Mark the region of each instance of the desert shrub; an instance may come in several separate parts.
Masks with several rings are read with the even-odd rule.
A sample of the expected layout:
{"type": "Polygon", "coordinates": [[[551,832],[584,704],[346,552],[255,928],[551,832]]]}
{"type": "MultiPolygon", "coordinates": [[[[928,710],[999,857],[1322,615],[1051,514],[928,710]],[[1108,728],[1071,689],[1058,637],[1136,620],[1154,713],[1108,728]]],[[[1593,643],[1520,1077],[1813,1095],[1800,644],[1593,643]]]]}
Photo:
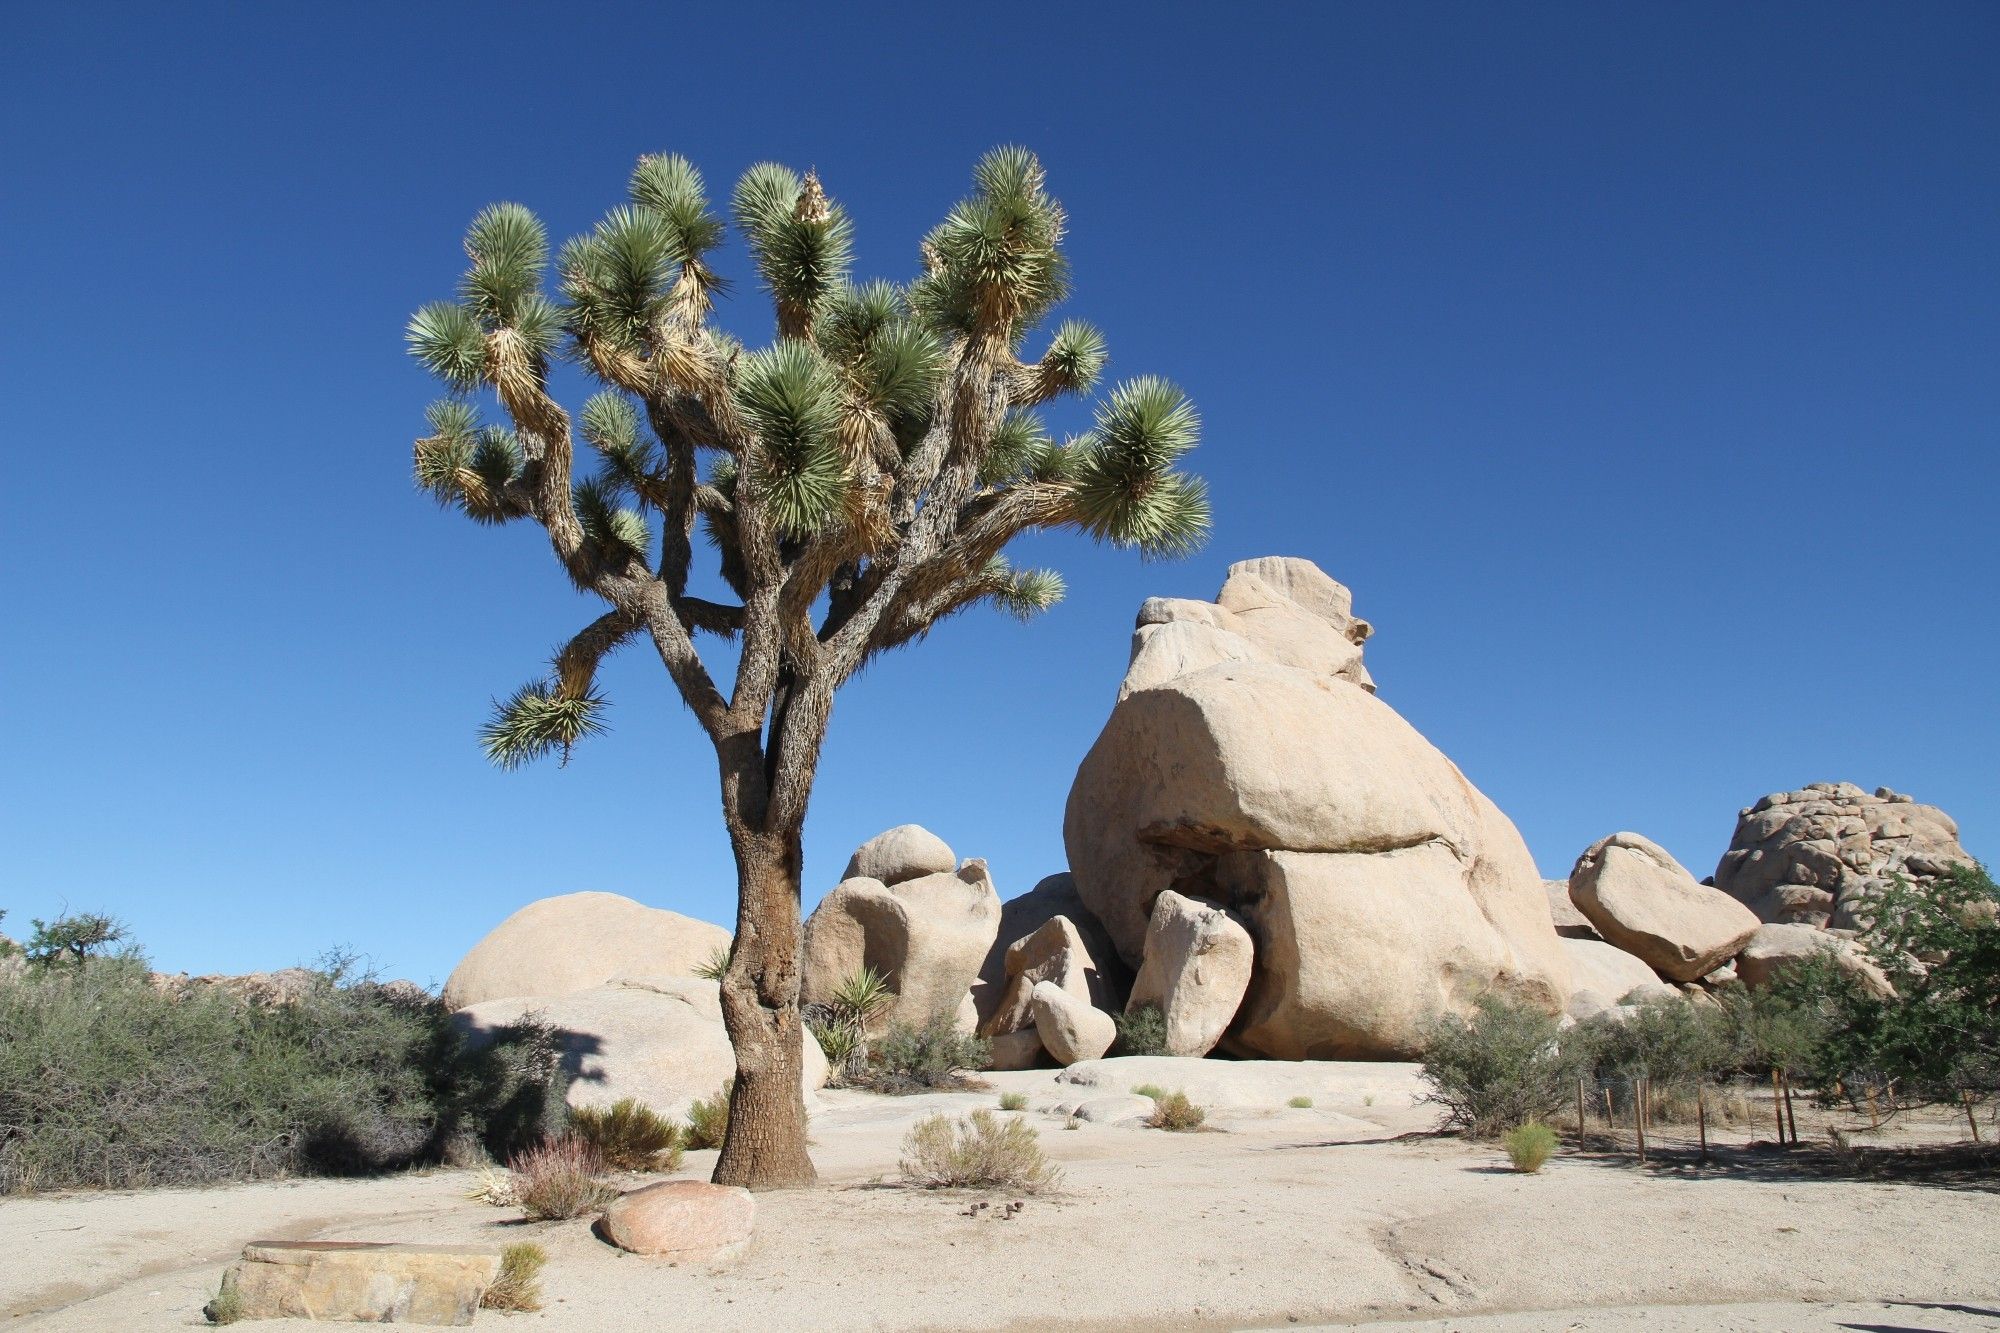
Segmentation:
{"type": "Polygon", "coordinates": [[[241,1293],[226,1276],[217,1294],[203,1309],[203,1314],[210,1324],[227,1325],[241,1321],[245,1316],[245,1306],[241,1293]]]}
{"type": "Polygon", "coordinates": [[[679,1166],[682,1154],[682,1128],[632,1098],[623,1098],[608,1107],[585,1107],[571,1111],[571,1129],[595,1149],[608,1167],[621,1170],[648,1171],[672,1171],[679,1166]]]}
{"type": "Polygon", "coordinates": [[[565,1220],[596,1212],[617,1197],[617,1191],[602,1179],[606,1165],[593,1148],[579,1136],[568,1134],[547,1140],[514,1156],[509,1165],[513,1178],[515,1196],[527,1217],[537,1220],[565,1220]]]}
{"type": "Polygon", "coordinates": [[[1576,1079],[1589,1068],[1588,1053],[1576,1043],[1564,1043],[1557,1017],[1531,1005],[1491,995],[1481,997],[1470,1020],[1449,1016],[1429,1029],[1421,1074],[1432,1090],[1427,1099],[1444,1106],[1447,1123],[1486,1138],[1527,1122],[1551,1117],[1574,1096],[1576,1079]]]}
{"type": "Polygon", "coordinates": [[[1309,1109],[1314,1105],[1314,1101],[1310,1096],[1299,1095],[1288,1099],[1287,1106],[1294,1109],[1309,1109]]]}
{"type": "Polygon", "coordinates": [[[1001,1110],[1017,1112],[1026,1110],[1028,1106],[1028,1098],[1026,1093],[1020,1092],[1008,1092],[1002,1094],[999,1099],[999,1105],[1001,1110]]]}
{"type": "Polygon", "coordinates": [[[515,1035],[473,1051],[435,999],[378,986],[342,958],[328,959],[302,991],[281,1003],[255,1002],[210,986],[179,995],[156,988],[138,955],[103,958],[86,955],[79,960],[40,966],[0,983],[0,1193],[53,1188],[189,1185],[299,1173],[353,1174],[442,1159],[451,1143],[499,1144],[543,1119],[552,1097],[560,1105],[560,1074],[553,1056],[522,1059],[515,1035]]]}
{"type": "Polygon", "coordinates": [[[1200,1128],[1205,1121],[1206,1109],[1190,1100],[1183,1091],[1176,1090],[1156,1097],[1154,1110],[1145,1123],[1150,1127],[1176,1132],[1189,1132],[1200,1128]]]}
{"type": "Polygon", "coordinates": [[[1514,1170],[1524,1173],[1536,1173],[1553,1155],[1558,1144],[1557,1136],[1551,1128],[1537,1121],[1530,1121],[1514,1127],[1503,1135],[1502,1142],[1514,1170]]]}
{"type": "Polygon", "coordinates": [[[480,1308],[522,1312],[529,1312],[541,1309],[540,1273],[548,1258],[542,1247],[531,1242],[516,1242],[502,1249],[500,1272],[481,1297],[480,1308]]]}
{"type": "Polygon", "coordinates": [[[722,1146],[726,1132],[733,1089],[733,1080],[727,1080],[713,1097],[694,1101],[688,1109],[684,1140],[687,1147],[695,1150],[718,1149],[722,1146]]]}
{"type": "Polygon", "coordinates": [[[981,1108],[958,1120],[939,1113],[916,1122],[904,1140],[901,1169],[906,1179],[923,1186],[1011,1190],[1030,1194],[1053,1188],[1060,1180],[1060,1171],[1045,1160],[1035,1129],[1020,1117],[1001,1117],[981,1108]]]}
{"type": "Polygon", "coordinates": [[[1113,1015],[1117,1033],[1109,1054],[1114,1056],[1166,1055],[1166,1024],[1164,1014],[1157,1006],[1143,1005],[1129,1011],[1113,1015]]]}
{"type": "Polygon", "coordinates": [[[1134,1095],[1148,1097],[1156,1100],[1166,1095],[1165,1090],[1159,1085],[1151,1083],[1143,1083],[1132,1086],[1131,1091],[1134,1095]]]}
{"type": "Polygon", "coordinates": [[[873,1044],[868,1065],[855,1080],[878,1092],[909,1093],[963,1085],[965,1072],[985,1068],[991,1052],[986,1041],[957,1030],[952,1014],[939,1014],[920,1027],[897,1023],[873,1044]]]}
{"type": "Polygon", "coordinates": [[[865,966],[842,980],[826,1002],[805,1007],[805,1020],[829,1062],[829,1082],[837,1086],[862,1079],[869,1055],[869,1030],[897,996],[882,975],[873,968],[865,966]]]}
{"type": "Polygon", "coordinates": [[[512,1207],[519,1204],[514,1192],[514,1183],[511,1174],[495,1170],[491,1164],[480,1166],[478,1179],[465,1196],[468,1200],[494,1207],[512,1207]]]}
{"type": "Polygon", "coordinates": [[[79,966],[93,959],[105,957],[121,949],[129,956],[137,956],[132,948],[129,927],[103,913],[65,913],[50,921],[32,919],[33,932],[22,949],[29,964],[42,967],[79,966]]]}

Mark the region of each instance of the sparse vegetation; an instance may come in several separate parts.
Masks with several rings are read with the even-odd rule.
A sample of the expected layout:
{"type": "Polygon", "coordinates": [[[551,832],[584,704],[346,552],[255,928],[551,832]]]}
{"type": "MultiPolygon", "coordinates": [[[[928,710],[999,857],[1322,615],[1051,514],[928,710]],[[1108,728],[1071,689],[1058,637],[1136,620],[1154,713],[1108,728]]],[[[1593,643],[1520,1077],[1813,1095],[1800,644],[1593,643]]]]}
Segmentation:
{"type": "Polygon", "coordinates": [[[131,938],[128,926],[103,913],[65,913],[50,921],[32,919],[33,932],[25,944],[23,952],[29,964],[39,967],[77,967],[93,959],[106,957],[119,950],[131,950],[131,938]]]}
{"type": "Polygon", "coordinates": [[[999,1098],[999,1108],[1005,1111],[1016,1112],[1027,1110],[1029,1100],[1026,1093],[1020,1092],[1005,1092],[999,1098]]]}
{"type": "MultiPolygon", "coordinates": [[[[291,1174],[357,1174],[440,1160],[474,1160],[511,1151],[561,1123],[562,1077],[548,1030],[527,1023],[478,1049],[469,1045],[439,1001],[379,987],[347,958],[329,957],[299,994],[279,1002],[255,1002],[213,986],[177,994],[155,987],[137,952],[105,957],[64,946],[0,985],[0,1193],[62,1188],[190,1185],[291,1174]]],[[[65,936],[73,941],[103,934],[95,928],[65,936]]]]}
{"type": "Polygon", "coordinates": [[[516,1242],[508,1245],[502,1250],[500,1272],[481,1297],[480,1308],[531,1313],[542,1306],[539,1276],[548,1259],[543,1247],[531,1242],[516,1242]]]}
{"type": "Polygon", "coordinates": [[[1201,1128],[1205,1121],[1207,1110],[1189,1099],[1184,1091],[1176,1090],[1156,1097],[1154,1111],[1145,1123],[1150,1127],[1175,1132],[1190,1132],[1201,1128]]]}
{"type": "Polygon", "coordinates": [[[1537,1173],[1553,1155],[1558,1145],[1557,1135],[1550,1127],[1537,1121],[1530,1121],[1506,1131],[1501,1140],[1515,1172],[1537,1173]]]}
{"type": "Polygon", "coordinates": [[[1157,1100],[1165,1095],[1165,1089],[1156,1084],[1144,1083],[1132,1086],[1131,1091],[1134,1095],[1142,1096],[1157,1100]]]}
{"type": "Polygon", "coordinates": [[[986,1067],[991,1051],[986,1041],[958,1030],[952,1014],[938,1014],[920,1027],[896,1023],[873,1045],[867,1066],[853,1080],[876,1092],[902,1094],[964,1086],[966,1073],[986,1067]]]}
{"type": "Polygon", "coordinates": [[[620,1170],[645,1171],[671,1171],[679,1167],[682,1155],[682,1131],[678,1125],[631,1098],[621,1099],[608,1107],[582,1107],[571,1112],[572,1129],[596,1150],[607,1166],[620,1170]]]}
{"type": "Polygon", "coordinates": [[[516,1155],[509,1163],[516,1199],[527,1217],[537,1220],[567,1220],[599,1211],[618,1194],[603,1178],[606,1164],[587,1142],[573,1133],[549,1139],[516,1155]]]}
{"type": "Polygon", "coordinates": [[[228,1325],[241,1321],[245,1315],[245,1306],[241,1293],[226,1275],[217,1294],[203,1309],[203,1316],[213,1325],[228,1325]]]}
{"type": "Polygon", "coordinates": [[[1293,1109],[1310,1109],[1314,1104],[1314,1100],[1309,1096],[1299,1095],[1288,1099],[1287,1106],[1293,1109]]]}
{"type": "Polygon", "coordinates": [[[719,945],[700,963],[694,966],[693,975],[699,978],[720,982],[726,973],[730,963],[734,946],[719,945]]]}
{"type": "Polygon", "coordinates": [[[494,1207],[513,1207],[518,1205],[511,1174],[496,1169],[490,1164],[480,1166],[478,1177],[474,1185],[466,1194],[468,1200],[494,1207]]]}
{"type": "Polygon", "coordinates": [[[1490,1137],[1527,1122],[1550,1117],[1574,1097],[1576,1080],[1588,1067],[1587,1058],[1575,1043],[1565,1042],[1557,1018],[1532,1005],[1492,995],[1481,997],[1470,1020],[1449,1017],[1431,1027],[1421,1073],[1432,1088],[1430,1099],[1445,1107],[1447,1121],[1478,1137],[1490,1137]]]}
{"type": "Polygon", "coordinates": [[[901,1170],[906,1179],[923,1186],[1007,1190],[1033,1194],[1054,1188],[1060,1182],[1060,1171],[1047,1162],[1033,1127],[1020,1117],[1001,1117],[981,1108],[958,1120],[942,1114],[927,1117],[913,1126],[904,1140],[901,1170]]]}
{"type": "Polygon", "coordinates": [[[854,1080],[864,1070],[869,1052],[868,1032],[875,1021],[897,996],[874,967],[864,967],[843,980],[826,1003],[806,1007],[805,1021],[829,1062],[829,1082],[837,1087],[854,1080]]]}
{"type": "Polygon", "coordinates": [[[696,1150],[721,1148],[726,1130],[734,1084],[727,1080],[713,1097],[694,1101],[688,1109],[684,1141],[687,1148],[696,1150]]]}
{"type": "Polygon", "coordinates": [[[1117,1034],[1109,1053],[1113,1056],[1145,1056],[1166,1054],[1166,1026],[1164,1014],[1157,1006],[1144,1005],[1113,1016],[1117,1034]]]}

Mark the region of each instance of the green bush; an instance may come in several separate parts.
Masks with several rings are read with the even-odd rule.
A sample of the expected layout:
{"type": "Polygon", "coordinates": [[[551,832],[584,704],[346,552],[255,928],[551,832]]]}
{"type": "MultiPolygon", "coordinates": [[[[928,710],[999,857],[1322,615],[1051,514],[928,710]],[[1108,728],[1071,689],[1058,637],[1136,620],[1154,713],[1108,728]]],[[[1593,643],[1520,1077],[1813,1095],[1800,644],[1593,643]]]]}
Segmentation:
{"type": "Polygon", "coordinates": [[[1523,1173],[1536,1173],[1553,1155],[1558,1145],[1558,1137],[1551,1128],[1537,1121],[1530,1121],[1507,1131],[1503,1136],[1502,1141],[1514,1170],[1523,1173]]]}
{"type": "Polygon", "coordinates": [[[873,1044],[869,1063],[855,1080],[877,1092],[900,1094],[962,1086],[964,1073],[986,1067],[991,1053],[986,1041],[957,1030],[952,1014],[939,1014],[920,1027],[897,1023],[873,1044]]]}
{"type": "Polygon", "coordinates": [[[733,1080],[727,1080],[714,1097],[693,1102],[688,1109],[685,1137],[686,1146],[696,1150],[721,1148],[726,1133],[733,1090],[733,1080]]]}
{"type": "Polygon", "coordinates": [[[1287,1106],[1293,1109],[1310,1109],[1315,1103],[1310,1096],[1299,1095],[1288,1099],[1287,1106]]]}
{"type": "Polygon", "coordinates": [[[1183,1091],[1176,1090],[1156,1097],[1154,1111],[1146,1122],[1148,1126],[1173,1132],[1188,1132],[1198,1129],[1204,1124],[1206,1109],[1191,1101],[1183,1091]]]}
{"type": "Polygon", "coordinates": [[[1033,1194],[1053,1187],[1060,1181],[1060,1172],[1045,1160],[1035,1129],[1020,1117],[999,1117],[982,1108],[957,1121],[941,1113],[916,1122],[904,1140],[901,1170],[906,1179],[923,1186],[1007,1190],[1033,1194]]]}
{"type": "Polygon", "coordinates": [[[502,1249],[500,1271],[479,1300],[481,1308],[531,1313],[542,1308],[539,1275],[548,1258],[542,1247],[531,1242],[516,1242],[502,1249]]]}
{"type": "Polygon", "coordinates": [[[573,1131],[596,1150],[608,1167],[620,1170],[647,1171],[672,1171],[679,1166],[682,1156],[682,1128],[632,1098],[623,1098],[608,1107],[583,1107],[570,1113],[573,1131]]]}
{"type": "Polygon", "coordinates": [[[41,1189],[189,1185],[299,1173],[360,1174],[482,1151],[505,1153],[542,1129],[561,1100],[561,1076],[549,1033],[528,1024],[479,1049],[471,1049],[440,1002],[358,980],[347,960],[331,959],[295,999],[260,1004],[209,986],[180,996],[157,989],[137,955],[101,958],[87,954],[0,981],[0,1194],[41,1189]]]}
{"type": "Polygon", "coordinates": [[[1163,1012],[1157,1006],[1144,1005],[1113,1016],[1117,1034],[1109,1053],[1113,1056],[1145,1056],[1166,1054],[1166,1024],[1163,1012]]]}
{"type": "Polygon", "coordinates": [[[1491,995],[1480,998],[1471,1020],[1449,1017],[1431,1026],[1420,1073],[1432,1089],[1428,1099],[1445,1107],[1446,1122],[1485,1138],[1527,1122],[1551,1117],[1575,1096],[1576,1079],[1589,1071],[1589,1055],[1579,1042],[1565,1042],[1557,1017],[1531,1005],[1491,995]]]}

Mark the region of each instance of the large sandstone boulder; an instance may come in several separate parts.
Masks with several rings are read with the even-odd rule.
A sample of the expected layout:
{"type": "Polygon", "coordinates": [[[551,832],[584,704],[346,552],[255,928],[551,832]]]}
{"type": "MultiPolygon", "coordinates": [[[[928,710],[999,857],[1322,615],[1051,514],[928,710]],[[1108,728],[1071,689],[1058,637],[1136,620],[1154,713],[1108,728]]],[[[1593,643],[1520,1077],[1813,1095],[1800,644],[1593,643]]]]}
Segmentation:
{"type": "Polygon", "coordinates": [[[977,1025],[969,991],[996,939],[1001,914],[1000,901],[984,861],[973,859],[953,873],[933,873],[888,885],[870,878],[847,879],[824,898],[804,925],[803,999],[807,1004],[826,1003],[843,980],[866,967],[875,969],[898,997],[876,1020],[883,1027],[896,1022],[921,1025],[940,1013],[961,1016],[961,1026],[977,1025]]]}
{"type": "Polygon", "coordinates": [[[1097,1059],[1105,1055],[1117,1037],[1116,1025],[1112,1017],[1049,980],[1035,984],[1030,996],[1030,1006],[1034,1026],[1042,1046],[1058,1063],[1066,1066],[1080,1061],[1097,1059]]]}
{"type": "Polygon", "coordinates": [[[496,1248],[473,1246],[430,1246],[376,1242],[258,1241],[246,1246],[239,1261],[225,1272],[221,1291],[235,1294],[235,1318],[254,1320],[297,1319],[319,1322],[399,1323],[438,1326],[472,1325],[482,1297],[498,1273],[501,1259],[496,1248]]]}
{"type": "Polygon", "coordinates": [[[944,841],[920,825],[906,824],[888,830],[863,843],[852,856],[843,875],[843,880],[860,878],[873,879],[892,886],[907,880],[933,874],[949,874],[957,868],[958,863],[952,850],[944,841]]]}
{"type": "MultiPolygon", "coordinates": [[[[629,1096],[664,1116],[683,1117],[692,1101],[711,1097],[737,1070],[722,1018],[718,984],[700,979],[621,979],[600,988],[547,999],[520,997],[489,1001],[459,1011],[454,1018],[475,1042],[489,1040],[503,1030],[530,1018],[554,1028],[564,1072],[571,1079],[566,1100],[570,1106],[607,1106],[629,1096]]],[[[803,1033],[803,1083],[807,1095],[826,1084],[829,1066],[816,1041],[808,1030],[803,1033]]]]}
{"type": "Polygon", "coordinates": [[[757,1205],[748,1189],[693,1180],[673,1180],[647,1186],[620,1196],[606,1210],[598,1226],[603,1237],[622,1250],[678,1263],[711,1264],[736,1257],[750,1243],[757,1205]]]}
{"type": "Polygon", "coordinates": [[[1552,919],[1559,937],[1571,939],[1598,940],[1602,938],[1586,916],[1577,909],[1570,896],[1569,882],[1566,878],[1557,880],[1544,880],[1544,886],[1549,902],[1552,919]]]}
{"type": "Polygon", "coordinates": [[[1038,983],[1051,982],[1088,1007],[1107,1008],[1106,991],[1082,934],[1069,918],[1057,915],[1007,949],[1005,957],[1005,980],[999,1005],[979,1026],[980,1035],[988,1037],[1019,1030],[1033,1023],[1031,996],[1038,983]]]}
{"type": "Polygon", "coordinates": [[[1133,978],[1107,932],[1076,892],[1073,876],[1066,872],[1045,877],[1026,893],[1003,902],[997,935],[972,989],[980,1023],[985,1026],[999,1006],[1007,987],[1007,954],[1013,945],[1033,934],[1054,917],[1066,917],[1083,942],[1097,975],[1091,981],[1099,996],[1094,1003],[1112,1013],[1122,1009],[1133,978]]]}
{"type": "Polygon", "coordinates": [[[1743,902],[1765,922],[1854,929],[1866,923],[1868,897],[1900,875],[1921,886],[1934,880],[1953,864],[1971,864],[1973,858],[1959,845],[1957,824],[1943,811],[1882,787],[1871,795],[1851,783],[1813,783],[1798,791],[1768,795],[1740,813],[1734,835],[1715,872],[1714,885],[1743,902]]]}
{"type": "Polygon", "coordinates": [[[1569,962],[1573,986],[1566,1010],[1572,1018],[1583,1019],[1618,1005],[1636,991],[1647,997],[1670,992],[1653,970],[1638,958],[1600,940],[1565,937],[1561,943],[1569,962]]]}
{"type": "Polygon", "coordinates": [[[1143,946],[1143,958],[1128,1004],[1128,1011],[1147,1006],[1159,1009],[1166,1023],[1165,1055],[1201,1056],[1213,1049],[1234,1020],[1251,982],[1255,947],[1248,929],[1224,909],[1166,890],[1156,897],[1143,946]]]}
{"type": "Polygon", "coordinates": [[[1403,1058],[1420,1052],[1423,1032],[1441,1014],[1469,1012],[1478,995],[1499,990],[1559,1013],[1571,988],[1541,879],[1516,829],[1450,762],[1375,694],[1360,655],[1369,627],[1352,617],[1349,593],[1307,561],[1263,560],[1233,566],[1216,604],[1158,599],[1146,603],[1121,697],[1078,773],[1066,810],[1065,838],[1077,889],[1130,966],[1140,964],[1154,902],[1168,889],[1235,909],[1256,941],[1252,982],[1226,1050],[1282,1058],[1403,1058]],[[1153,647],[1171,629],[1180,645],[1167,654],[1153,647]],[[1197,640],[1216,650],[1205,655],[1187,648],[1197,640]]]}
{"type": "Polygon", "coordinates": [[[1637,834],[1621,832],[1596,842],[1579,857],[1570,879],[1571,899],[1608,943],[1635,956],[1664,977],[1677,982],[1695,981],[1735,956],[1758,927],[1757,917],[1733,898],[1699,882],[1664,849],[1637,834]]]}
{"type": "Polygon", "coordinates": [[[617,977],[688,978],[707,960],[730,947],[732,934],[719,926],[607,892],[580,892],[539,900],[513,913],[474,946],[451,973],[444,988],[444,1002],[454,1010],[502,998],[559,996],[596,988],[617,977]]]}
{"type": "Polygon", "coordinates": [[[1860,979],[1871,992],[1885,998],[1894,995],[1894,988],[1880,968],[1850,940],[1810,925],[1791,923],[1761,925],[1735,960],[1737,975],[1745,986],[1755,988],[1765,985],[1785,969],[1822,954],[1830,956],[1838,967],[1860,979]]]}

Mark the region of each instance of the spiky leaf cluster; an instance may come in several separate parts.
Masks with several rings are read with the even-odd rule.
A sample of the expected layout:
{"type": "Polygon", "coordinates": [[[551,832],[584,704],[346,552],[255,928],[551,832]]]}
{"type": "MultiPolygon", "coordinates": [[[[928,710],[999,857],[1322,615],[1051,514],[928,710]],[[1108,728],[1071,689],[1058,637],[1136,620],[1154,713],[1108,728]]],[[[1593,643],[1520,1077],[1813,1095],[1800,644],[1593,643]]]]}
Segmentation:
{"type": "Polygon", "coordinates": [[[757,446],[747,471],[780,531],[789,536],[805,535],[831,525],[842,511],[850,469],[839,438],[843,390],[834,369],[814,345],[789,339],[743,359],[734,396],[739,411],[757,433],[757,446]]]}
{"type": "Polygon", "coordinates": [[[592,690],[573,696],[546,682],[537,682],[524,686],[507,700],[495,702],[493,716],[481,729],[482,746],[488,758],[501,767],[511,769],[541,757],[558,753],[566,763],[573,746],[583,738],[606,730],[601,719],[604,700],[592,690]]]}
{"type": "Polygon", "coordinates": [[[1156,377],[1144,377],[1119,385],[1097,412],[1095,428],[1080,442],[1072,486],[1079,525],[1094,536],[1120,545],[1135,546],[1149,556],[1173,556],[1192,550],[1206,536],[1211,519],[1205,484],[1198,478],[1174,470],[1174,464],[1199,441],[1199,419],[1191,403],[1177,386],[1156,377]]]}
{"type": "Polygon", "coordinates": [[[1067,265],[1060,248],[1067,220],[1061,205],[1046,193],[1043,169],[1033,152],[1011,145],[988,152],[975,167],[975,191],[926,237],[923,248],[927,271],[910,290],[911,305],[931,327],[960,334],[992,332],[1013,336],[1033,325],[1067,293],[1067,265]]]}

